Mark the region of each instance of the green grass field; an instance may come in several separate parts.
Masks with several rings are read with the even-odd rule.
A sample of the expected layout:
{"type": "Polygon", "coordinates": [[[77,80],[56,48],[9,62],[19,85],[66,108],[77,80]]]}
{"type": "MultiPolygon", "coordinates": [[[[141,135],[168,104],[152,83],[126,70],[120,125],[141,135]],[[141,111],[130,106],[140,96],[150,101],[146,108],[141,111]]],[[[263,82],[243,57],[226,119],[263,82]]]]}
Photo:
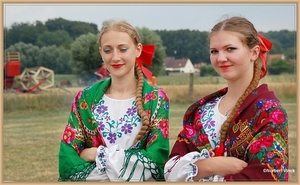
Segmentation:
{"type": "MultiPolygon", "coordinates": [[[[74,94],[64,92],[59,94],[53,93],[46,93],[41,95],[37,94],[4,94],[3,143],[3,182],[57,182],[58,176],[58,154],[59,144],[63,130],[67,122],[71,102],[74,94]]],[[[282,99],[283,105],[286,109],[289,117],[289,150],[290,156],[289,169],[294,169],[296,173],[290,173],[290,182],[297,182],[297,153],[298,148],[297,139],[297,115],[296,92],[294,89],[295,83],[293,82],[294,86],[289,86],[285,87],[286,83],[282,83],[281,87],[272,86],[282,99]],[[292,94],[285,94],[286,88],[293,92],[292,94]]],[[[173,146],[176,137],[181,128],[181,122],[183,114],[190,103],[177,103],[174,92],[171,85],[164,84],[163,86],[171,97],[170,112],[170,146],[173,146]]],[[[195,90],[195,95],[200,96],[196,90],[195,90]]],[[[214,89],[204,88],[213,91],[214,89]]],[[[198,90],[203,92],[203,89],[198,90]]]]}

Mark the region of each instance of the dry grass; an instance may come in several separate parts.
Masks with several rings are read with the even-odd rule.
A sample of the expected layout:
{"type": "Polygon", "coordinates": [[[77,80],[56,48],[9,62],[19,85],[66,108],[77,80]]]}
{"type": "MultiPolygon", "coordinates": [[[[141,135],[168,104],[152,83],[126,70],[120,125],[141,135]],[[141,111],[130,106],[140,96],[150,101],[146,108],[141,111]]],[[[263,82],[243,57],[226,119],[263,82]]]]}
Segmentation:
{"type": "MultiPolygon", "coordinates": [[[[200,98],[204,96],[214,92],[224,87],[226,87],[225,84],[213,84],[215,85],[207,84],[203,84],[199,85],[194,85],[193,88],[191,96],[190,93],[190,89],[189,85],[163,85],[159,86],[162,87],[167,93],[172,103],[184,103],[188,102],[191,103],[200,98]]],[[[296,100],[296,90],[297,88],[296,83],[289,82],[291,83],[269,83],[268,85],[270,90],[274,91],[278,98],[283,101],[292,101],[296,100]]]]}

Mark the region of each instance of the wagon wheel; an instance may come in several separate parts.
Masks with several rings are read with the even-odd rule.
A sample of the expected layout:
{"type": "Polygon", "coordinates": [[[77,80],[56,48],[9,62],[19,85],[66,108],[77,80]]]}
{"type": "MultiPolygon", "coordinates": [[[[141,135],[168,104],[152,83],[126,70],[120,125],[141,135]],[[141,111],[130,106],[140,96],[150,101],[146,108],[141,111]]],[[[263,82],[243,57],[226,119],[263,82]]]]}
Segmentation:
{"type": "Polygon", "coordinates": [[[26,68],[21,74],[19,77],[19,80],[21,85],[23,89],[27,91],[28,90],[32,87],[38,83],[33,79],[35,78],[33,78],[36,73],[36,68],[26,68]]]}
{"type": "Polygon", "coordinates": [[[30,92],[36,89],[44,90],[50,87],[54,86],[54,74],[53,70],[43,67],[36,67],[34,68],[26,68],[19,77],[20,83],[23,89],[30,92]]]}
{"type": "Polygon", "coordinates": [[[37,87],[39,87],[39,89],[44,90],[46,89],[54,86],[54,71],[50,69],[44,67],[40,67],[37,72],[35,78],[35,80],[39,83],[37,84],[41,84],[37,87]]]}

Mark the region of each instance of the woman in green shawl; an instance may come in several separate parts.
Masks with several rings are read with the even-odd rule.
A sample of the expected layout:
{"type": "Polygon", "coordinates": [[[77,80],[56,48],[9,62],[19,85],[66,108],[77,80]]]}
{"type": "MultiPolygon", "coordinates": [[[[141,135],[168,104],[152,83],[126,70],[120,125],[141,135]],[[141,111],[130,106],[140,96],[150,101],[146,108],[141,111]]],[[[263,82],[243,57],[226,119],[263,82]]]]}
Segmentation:
{"type": "Polygon", "coordinates": [[[148,181],[152,180],[160,181],[164,181],[163,166],[169,155],[169,100],[164,90],[155,86],[151,86],[144,78],[144,73],[147,78],[151,79],[151,72],[142,66],[142,62],[150,66],[154,49],[154,45],[142,45],[138,33],[129,23],[123,21],[107,21],[103,26],[98,40],[100,53],[106,67],[109,72],[111,77],[106,80],[101,81],[78,92],[73,101],[70,114],[61,140],[59,154],[59,181],[148,181]]]}

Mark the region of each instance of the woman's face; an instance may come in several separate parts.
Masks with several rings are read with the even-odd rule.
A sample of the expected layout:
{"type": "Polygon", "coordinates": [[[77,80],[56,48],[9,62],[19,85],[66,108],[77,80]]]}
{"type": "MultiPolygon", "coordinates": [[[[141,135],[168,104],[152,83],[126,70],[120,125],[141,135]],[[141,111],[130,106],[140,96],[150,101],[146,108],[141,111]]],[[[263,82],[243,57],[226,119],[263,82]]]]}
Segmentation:
{"type": "Polygon", "coordinates": [[[210,59],[213,66],[217,73],[225,79],[231,81],[241,80],[253,77],[253,68],[254,62],[258,56],[259,46],[255,46],[254,48],[250,49],[241,41],[242,35],[238,33],[234,32],[226,31],[220,31],[212,34],[210,40],[210,59]]]}
{"type": "Polygon", "coordinates": [[[101,43],[100,53],[108,71],[109,71],[112,78],[116,77],[117,78],[122,78],[129,75],[134,75],[134,69],[136,58],[140,55],[141,51],[141,44],[135,45],[131,37],[125,32],[113,31],[112,30],[103,34],[101,38],[100,45],[101,43]]]}

